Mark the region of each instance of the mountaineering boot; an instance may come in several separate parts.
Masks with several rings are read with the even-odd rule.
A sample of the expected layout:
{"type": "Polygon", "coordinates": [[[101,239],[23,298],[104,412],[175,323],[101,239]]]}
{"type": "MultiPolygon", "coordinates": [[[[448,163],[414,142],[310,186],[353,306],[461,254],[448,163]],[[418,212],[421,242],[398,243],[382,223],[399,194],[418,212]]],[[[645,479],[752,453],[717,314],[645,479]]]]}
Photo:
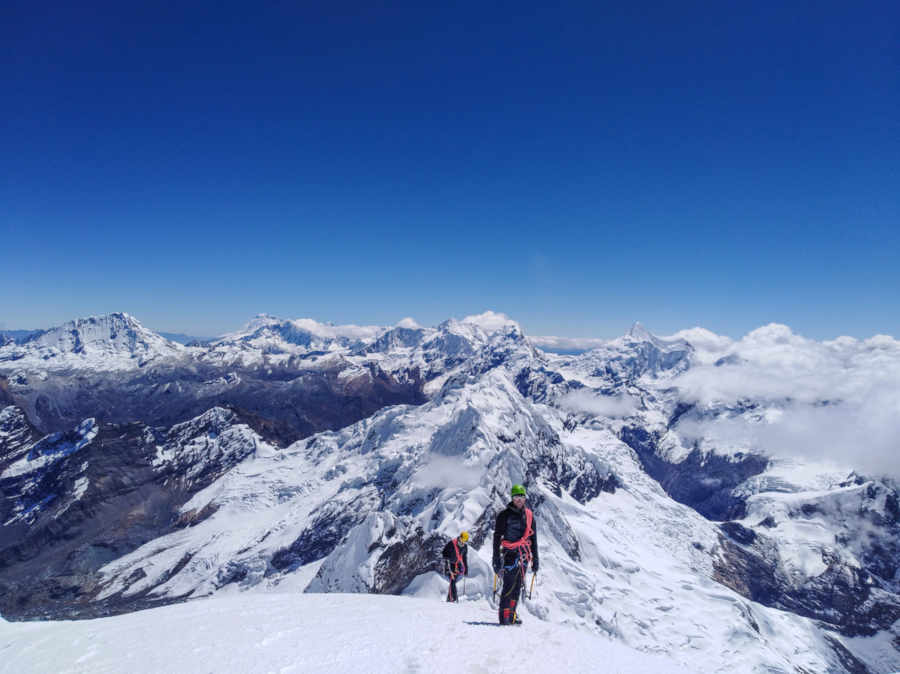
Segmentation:
{"type": "Polygon", "coordinates": [[[522,622],[518,615],[516,610],[517,600],[510,600],[510,608],[512,612],[512,617],[508,624],[514,624],[518,625],[522,624],[522,622]]]}

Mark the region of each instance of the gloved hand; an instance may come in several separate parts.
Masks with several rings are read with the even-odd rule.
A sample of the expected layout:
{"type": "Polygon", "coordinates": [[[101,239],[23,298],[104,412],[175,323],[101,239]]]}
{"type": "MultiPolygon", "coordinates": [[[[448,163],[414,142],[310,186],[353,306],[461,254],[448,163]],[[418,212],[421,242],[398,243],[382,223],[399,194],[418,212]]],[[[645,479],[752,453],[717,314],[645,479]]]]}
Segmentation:
{"type": "Polygon", "coordinates": [[[492,566],[495,573],[498,574],[500,573],[502,566],[502,565],[499,559],[494,559],[492,563],[492,566]]]}
{"type": "Polygon", "coordinates": [[[535,560],[533,561],[532,562],[532,570],[534,573],[538,572],[539,565],[537,561],[535,560]]]}

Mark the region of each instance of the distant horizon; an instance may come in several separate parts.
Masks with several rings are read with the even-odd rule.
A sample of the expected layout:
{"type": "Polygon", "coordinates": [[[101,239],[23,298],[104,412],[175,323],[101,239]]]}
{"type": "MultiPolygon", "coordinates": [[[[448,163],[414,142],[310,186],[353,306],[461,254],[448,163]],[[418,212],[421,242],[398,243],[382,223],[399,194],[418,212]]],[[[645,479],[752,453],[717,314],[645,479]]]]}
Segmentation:
{"type": "Polygon", "coordinates": [[[391,322],[380,323],[361,321],[340,322],[308,316],[295,316],[277,315],[270,312],[259,312],[216,334],[205,334],[179,329],[160,329],[149,324],[138,315],[130,311],[114,311],[73,316],[64,320],[38,327],[6,327],[4,322],[0,320],[0,334],[25,334],[53,329],[75,320],[98,317],[116,313],[125,313],[134,318],[146,328],[170,339],[180,337],[182,341],[197,340],[204,341],[216,339],[245,327],[253,318],[267,315],[284,321],[312,320],[323,325],[349,325],[391,328],[410,320],[414,321],[422,327],[432,328],[449,319],[461,320],[487,312],[503,315],[519,324],[528,337],[536,339],[558,339],[558,350],[585,350],[584,344],[594,341],[608,341],[628,334],[633,326],[640,325],[657,337],[667,337],[695,329],[707,330],[716,335],[738,341],[754,331],[770,325],[785,325],[796,335],[818,342],[829,341],[843,337],[849,337],[862,341],[878,336],[899,337],[886,332],[878,332],[865,335],[846,332],[824,336],[816,336],[805,333],[789,323],[772,321],[755,326],[740,334],[734,334],[713,330],[703,325],[686,325],[674,330],[658,330],[644,320],[635,320],[623,325],[623,329],[616,333],[568,335],[547,332],[537,333],[528,329],[527,325],[509,313],[490,309],[482,311],[455,316],[447,316],[431,323],[426,323],[408,315],[391,322]]]}

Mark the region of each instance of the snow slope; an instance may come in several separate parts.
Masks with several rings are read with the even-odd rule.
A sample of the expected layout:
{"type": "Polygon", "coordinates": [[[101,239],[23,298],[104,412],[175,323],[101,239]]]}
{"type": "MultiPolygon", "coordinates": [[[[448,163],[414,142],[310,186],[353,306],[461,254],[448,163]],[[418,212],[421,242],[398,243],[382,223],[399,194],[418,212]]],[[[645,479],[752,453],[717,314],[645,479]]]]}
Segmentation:
{"type": "Polygon", "coordinates": [[[267,594],[246,595],[179,604],[115,617],[87,621],[12,624],[0,621],[0,673],[23,674],[43,672],[100,674],[104,673],[213,672],[381,673],[454,671],[491,674],[536,672],[651,674],[694,671],[665,656],[642,653],[606,638],[593,636],[565,627],[524,617],[526,625],[502,628],[491,622],[496,613],[483,602],[463,602],[452,606],[435,599],[366,595],[267,594]]]}

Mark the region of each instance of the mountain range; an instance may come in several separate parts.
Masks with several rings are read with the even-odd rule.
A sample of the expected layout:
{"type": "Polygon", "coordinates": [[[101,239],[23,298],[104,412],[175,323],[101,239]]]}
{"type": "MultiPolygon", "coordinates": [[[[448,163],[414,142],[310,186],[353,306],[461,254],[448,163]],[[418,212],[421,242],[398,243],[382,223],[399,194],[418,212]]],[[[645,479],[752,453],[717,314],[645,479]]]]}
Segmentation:
{"type": "Polygon", "coordinates": [[[463,598],[491,603],[490,543],[494,517],[505,505],[511,484],[524,483],[538,524],[542,563],[534,598],[524,602],[530,617],[620,641],[696,671],[889,672],[900,668],[900,512],[895,466],[900,342],[887,336],[814,342],[780,325],[763,326],[737,341],[697,328],[660,338],[636,324],[627,335],[576,354],[545,352],[556,338],[529,338],[514,320],[491,312],[426,328],[407,318],[394,327],[339,326],[259,315],[235,333],[187,346],[155,334],[126,313],[81,319],[0,345],[0,612],[6,620],[98,617],[228,593],[303,592],[404,594],[438,598],[440,548],[463,528],[471,533],[470,573],[463,598]]]}

